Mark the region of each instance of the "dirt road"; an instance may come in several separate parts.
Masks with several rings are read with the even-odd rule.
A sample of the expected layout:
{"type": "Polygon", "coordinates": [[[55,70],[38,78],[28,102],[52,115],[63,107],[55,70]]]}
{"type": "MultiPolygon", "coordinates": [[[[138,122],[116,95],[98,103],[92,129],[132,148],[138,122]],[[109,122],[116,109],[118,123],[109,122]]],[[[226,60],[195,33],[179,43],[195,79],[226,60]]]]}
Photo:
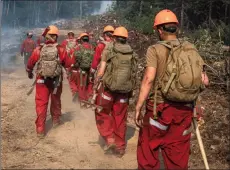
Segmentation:
{"type": "Polygon", "coordinates": [[[35,131],[35,126],[34,122],[36,117],[34,98],[34,93],[26,97],[26,93],[33,81],[27,78],[25,71],[21,68],[16,70],[8,75],[2,76],[2,88],[1,92],[2,104],[2,115],[1,119],[2,123],[2,146],[1,158],[2,164],[2,168],[13,168],[17,169],[26,168],[45,169],[49,168],[56,169],[86,168],[111,169],[118,169],[136,168],[136,137],[133,137],[134,133],[134,129],[128,129],[127,140],[128,144],[127,153],[123,158],[118,158],[114,156],[105,156],[101,147],[103,143],[99,136],[95,123],[93,110],[82,110],[79,108],[79,104],[73,104],[71,100],[71,95],[68,83],[65,78],[63,89],[62,100],[62,119],[64,124],[55,129],[52,129],[49,111],[47,117],[47,130],[48,130],[46,138],[42,140],[37,139],[35,131]]]}

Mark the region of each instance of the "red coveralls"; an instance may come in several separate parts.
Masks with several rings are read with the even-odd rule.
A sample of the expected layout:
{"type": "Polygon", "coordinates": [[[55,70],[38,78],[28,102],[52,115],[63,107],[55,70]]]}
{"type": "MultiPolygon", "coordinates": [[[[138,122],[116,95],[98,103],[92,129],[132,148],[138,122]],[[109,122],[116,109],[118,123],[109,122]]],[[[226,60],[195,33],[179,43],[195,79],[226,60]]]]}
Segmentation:
{"type": "Polygon", "coordinates": [[[111,144],[115,144],[118,151],[121,150],[125,150],[126,146],[125,135],[126,137],[126,127],[127,129],[126,122],[127,118],[128,102],[129,98],[128,94],[114,93],[104,89],[102,86],[100,90],[99,89],[99,94],[96,99],[96,104],[102,106],[103,110],[99,113],[96,108],[95,112],[96,124],[99,132],[100,134],[104,139],[107,145],[111,144]]]}
{"type": "MultiPolygon", "coordinates": [[[[97,69],[98,66],[101,60],[101,55],[105,47],[105,44],[101,42],[99,42],[95,50],[94,56],[92,62],[90,72],[90,74],[94,74],[97,69]]],[[[93,82],[89,82],[88,89],[88,93],[89,97],[92,96],[93,90],[93,82]]]]}
{"type": "MultiPolygon", "coordinates": [[[[86,84],[88,81],[89,72],[85,72],[85,75],[84,72],[79,69],[78,68],[78,72],[75,74],[77,82],[77,86],[79,95],[79,99],[80,101],[83,100],[88,100],[88,96],[87,92],[88,88],[88,84],[86,84]],[[81,84],[82,82],[82,86],[81,84]]],[[[93,46],[89,43],[83,42],[82,45],[83,48],[89,49],[93,49],[93,46]]],[[[75,51],[79,51],[80,49],[80,48],[78,45],[75,50],[75,51]]],[[[78,62],[74,60],[77,58],[77,55],[76,58],[74,57],[72,57],[74,61],[73,63],[74,63],[78,62]]]]}
{"type": "Polygon", "coordinates": [[[24,53],[24,64],[26,65],[28,61],[28,60],[31,55],[33,51],[36,47],[36,45],[34,41],[32,40],[34,39],[28,38],[24,40],[21,46],[21,54],[24,53]]]}
{"type": "MultiPolygon", "coordinates": [[[[80,84],[79,80],[80,81],[79,77],[80,78],[79,68],[75,66],[74,66],[70,68],[72,69],[67,71],[68,76],[67,76],[69,83],[72,94],[73,97],[76,93],[78,93],[79,89],[78,84],[80,84]]],[[[71,49],[70,52],[70,59],[72,64],[74,65],[76,62],[76,56],[74,56],[75,49],[71,49]]]]}
{"type": "Polygon", "coordinates": [[[157,107],[157,112],[161,113],[157,120],[153,120],[153,104],[148,100],[146,109],[146,113],[144,117],[144,127],[140,130],[137,151],[138,169],[160,169],[159,152],[159,148],[161,148],[162,155],[164,159],[164,165],[166,169],[188,169],[188,165],[190,146],[191,129],[191,125],[193,110],[192,108],[181,104],[159,104],[157,107]]]}
{"type": "Polygon", "coordinates": [[[105,87],[101,86],[101,88],[98,93],[96,100],[96,104],[103,107],[102,111],[100,113],[96,108],[95,113],[96,124],[100,134],[104,139],[106,143],[106,145],[115,144],[116,146],[116,150],[121,153],[126,150],[125,149],[126,147],[126,143],[125,139],[127,126],[126,126],[129,95],[128,93],[125,94],[112,92],[110,91],[105,87]]]}
{"type": "MultiPolygon", "coordinates": [[[[78,68],[74,67],[70,70],[72,71],[68,70],[67,71],[67,75],[68,75],[67,77],[70,87],[73,97],[74,95],[74,94],[78,92],[78,88],[77,83],[79,75],[79,71],[78,68]]],[[[76,39],[74,38],[67,38],[69,39],[65,39],[61,44],[63,48],[66,48],[66,44],[67,45],[69,40],[74,40],[76,41],[76,45],[78,44],[76,39]]],[[[72,63],[76,63],[75,62],[72,55],[73,55],[74,51],[74,49],[70,49],[70,51],[71,52],[67,53],[68,57],[70,57],[72,61],[72,63]]]]}
{"type": "MultiPolygon", "coordinates": [[[[35,98],[36,108],[37,118],[35,124],[36,122],[36,129],[37,133],[44,133],[45,131],[45,125],[47,113],[47,109],[49,100],[49,97],[51,97],[50,114],[51,113],[53,123],[55,124],[60,122],[61,110],[61,101],[62,85],[62,81],[57,89],[57,93],[53,94],[54,87],[53,86],[54,81],[51,79],[47,79],[43,80],[45,79],[37,74],[36,81],[36,94],[35,98]]],[[[41,47],[37,47],[32,54],[28,62],[27,67],[27,72],[32,72],[35,65],[39,60],[41,47]]],[[[57,46],[58,50],[58,52],[61,64],[66,68],[70,67],[71,63],[71,62],[68,58],[65,51],[61,46],[57,46]]],[[[52,43],[50,42],[45,42],[48,43],[52,43]]]]}
{"type": "Polygon", "coordinates": [[[74,39],[76,42],[77,45],[77,40],[75,38],[69,38],[64,40],[62,40],[64,41],[60,44],[65,48],[68,43],[69,40],[73,40],[74,39]]]}

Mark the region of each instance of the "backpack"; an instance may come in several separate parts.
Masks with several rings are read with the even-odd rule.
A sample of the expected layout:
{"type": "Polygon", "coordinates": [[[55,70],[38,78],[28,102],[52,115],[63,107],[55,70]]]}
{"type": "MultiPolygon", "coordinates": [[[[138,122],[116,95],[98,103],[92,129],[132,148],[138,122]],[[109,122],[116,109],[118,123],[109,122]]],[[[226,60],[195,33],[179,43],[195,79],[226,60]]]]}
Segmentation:
{"type": "Polygon", "coordinates": [[[40,54],[40,58],[38,62],[38,68],[37,70],[39,75],[43,76],[44,77],[48,77],[53,78],[61,75],[62,71],[62,67],[59,60],[57,45],[59,45],[56,43],[54,44],[44,44],[41,49],[40,54]]]}
{"type": "Polygon", "coordinates": [[[89,71],[91,67],[92,59],[93,61],[94,52],[93,48],[89,49],[90,48],[86,48],[82,45],[79,45],[80,50],[78,51],[76,51],[75,56],[77,57],[77,61],[80,69],[84,71],[89,71]]]}
{"type": "Polygon", "coordinates": [[[127,44],[124,45],[120,44],[110,44],[112,45],[108,46],[106,50],[110,50],[107,56],[107,65],[105,73],[103,77],[103,82],[104,84],[109,90],[120,93],[128,93],[134,90],[136,84],[137,64],[137,54],[133,52],[132,48],[127,44]]]}
{"type": "Polygon", "coordinates": [[[201,63],[202,59],[197,50],[192,44],[186,41],[179,45],[174,47],[173,45],[161,41],[157,43],[164,45],[170,50],[166,65],[165,66],[163,75],[157,80],[158,82],[155,88],[155,95],[159,85],[162,94],[165,99],[170,101],[179,102],[194,102],[198,97],[198,96],[202,90],[203,86],[201,74],[203,69],[201,63]]]}
{"type": "Polygon", "coordinates": [[[67,39],[66,51],[68,52],[75,47],[76,47],[77,43],[76,44],[76,39],[67,39]]]}

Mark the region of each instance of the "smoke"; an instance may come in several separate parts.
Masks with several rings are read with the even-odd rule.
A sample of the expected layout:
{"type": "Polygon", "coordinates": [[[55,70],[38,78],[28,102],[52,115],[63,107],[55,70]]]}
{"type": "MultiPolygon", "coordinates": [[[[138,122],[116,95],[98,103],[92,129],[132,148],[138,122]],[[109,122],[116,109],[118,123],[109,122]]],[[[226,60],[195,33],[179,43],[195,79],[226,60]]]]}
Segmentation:
{"type": "Polygon", "coordinates": [[[109,7],[111,7],[114,1],[102,1],[101,6],[99,10],[93,12],[92,15],[99,15],[104,13],[108,11],[109,9],[109,7]]]}

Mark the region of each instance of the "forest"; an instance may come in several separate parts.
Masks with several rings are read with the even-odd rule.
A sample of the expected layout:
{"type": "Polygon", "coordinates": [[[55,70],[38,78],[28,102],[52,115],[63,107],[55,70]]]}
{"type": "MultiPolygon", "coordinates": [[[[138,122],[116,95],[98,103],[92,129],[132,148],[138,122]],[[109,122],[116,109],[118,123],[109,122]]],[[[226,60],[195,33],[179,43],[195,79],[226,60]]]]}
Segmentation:
{"type": "Polygon", "coordinates": [[[140,1],[118,1],[114,7],[119,14],[121,18],[133,28],[134,27],[142,31],[147,34],[152,33],[152,24],[154,19],[154,15],[161,9],[166,8],[173,10],[177,15],[179,17],[180,25],[182,31],[191,31],[203,29],[208,29],[214,34],[220,34],[225,42],[225,43],[230,44],[230,26],[229,28],[230,20],[230,0],[169,0],[158,0],[146,1],[142,0],[140,1]]]}
{"type": "Polygon", "coordinates": [[[12,27],[20,27],[18,26],[26,27],[30,27],[43,26],[51,21],[59,19],[69,19],[78,17],[80,18],[84,16],[86,16],[100,9],[101,3],[103,1],[60,1],[56,0],[42,1],[33,0],[29,1],[14,0],[11,0],[7,1],[3,1],[3,6],[2,25],[12,27]]]}
{"type": "MultiPolygon", "coordinates": [[[[213,35],[220,34],[222,39],[226,44],[230,44],[230,26],[229,28],[230,20],[230,0],[158,0],[122,1],[118,0],[113,2],[112,11],[116,11],[116,13],[119,17],[120,22],[130,26],[131,28],[135,28],[146,34],[152,34],[152,25],[154,16],[160,9],[167,8],[173,10],[179,17],[180,21],[181,31],[191,31],[203,29],[208,29],[213,35]]],[[[3,9],[2,24],[5,26],[16,27],[20,26],[27,27],[32,27],[41,26],[50,22],[51,21],[59,19],[64,19],[81,18],[87,16],[100,9],[102,1],[60,1],[56,0],[42,1],[32,1],[11,0],[3,2],[3,9]]]]}

